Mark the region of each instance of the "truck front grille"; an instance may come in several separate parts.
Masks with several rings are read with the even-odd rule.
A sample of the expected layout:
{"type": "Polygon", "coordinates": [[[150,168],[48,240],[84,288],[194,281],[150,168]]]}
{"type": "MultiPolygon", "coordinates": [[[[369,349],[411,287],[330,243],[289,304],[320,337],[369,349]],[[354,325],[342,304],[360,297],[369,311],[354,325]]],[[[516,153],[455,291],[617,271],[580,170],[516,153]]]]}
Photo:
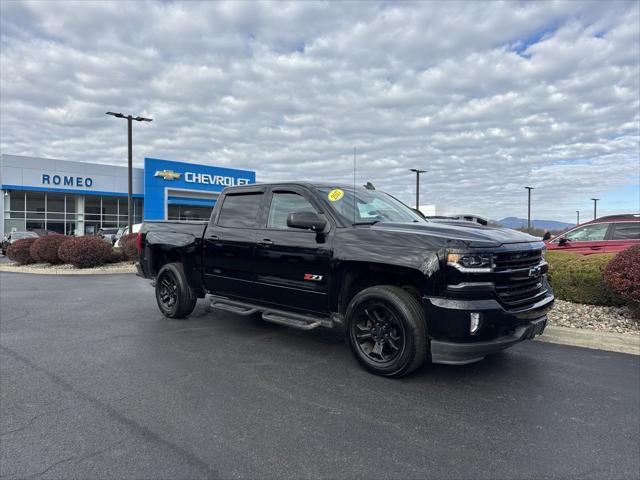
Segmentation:
{"type": "Polygon", "coordinates": [[[509,280],[502,285],[496,284],[496,291],[501,301],[506,305],[513,307],[525,306],[534,303],[547,292],[544,286],[543,276],[534,278],[521,279],[517,280],[513,279],[509,280]]]}
{"type": "Polygon", "coordinates": [[[500,272],[510,270],[525,269],[537,266],[541,263],[542,257],[542,250],[534,250],[532,251],[525,251],[504,253],[500,253],[495,256],[494,261],[495,266],[493,271],[500,272]]]}

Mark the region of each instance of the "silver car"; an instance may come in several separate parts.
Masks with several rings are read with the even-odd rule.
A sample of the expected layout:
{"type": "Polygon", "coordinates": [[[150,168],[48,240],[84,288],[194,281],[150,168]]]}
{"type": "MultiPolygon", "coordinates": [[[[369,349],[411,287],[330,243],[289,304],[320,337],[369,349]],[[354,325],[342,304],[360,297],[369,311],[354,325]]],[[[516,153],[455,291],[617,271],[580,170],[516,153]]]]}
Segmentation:
{"type": "Polygon", "coordinates": [[[31,231],[15,231],[17,232],[12,232],[2,241],[1,248],[2,254],[6,256],[6,251],[11,244],[18,240],[26,238],[37,238],[40,236],[36,233],[31,231]]]}

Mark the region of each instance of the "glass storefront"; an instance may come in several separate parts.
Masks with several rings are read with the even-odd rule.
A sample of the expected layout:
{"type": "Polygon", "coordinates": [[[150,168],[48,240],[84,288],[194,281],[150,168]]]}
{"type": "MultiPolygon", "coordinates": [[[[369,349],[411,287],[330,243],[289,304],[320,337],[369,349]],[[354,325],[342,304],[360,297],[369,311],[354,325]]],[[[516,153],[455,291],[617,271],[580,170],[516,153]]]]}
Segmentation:
{"type": "Polygon", "coordinates": [[[173,221],[208,221],[213,207],[211,206],[174,205],[168,205],[168,220],[173,221]]]}
{"type": "MultiPolygon", "coordinates": [[[[97,234],[100,228],[116,228],[128,225],[127,197],[87,195],[75,195],[14,190],[5,195],[5,233],[15,230],[20,231],[35,229],[43,229],[69,235],[90,235],[97,234]]],[[[142,223],[143,201],[139,198],[133,198],[133,223],[142,223]]]]}

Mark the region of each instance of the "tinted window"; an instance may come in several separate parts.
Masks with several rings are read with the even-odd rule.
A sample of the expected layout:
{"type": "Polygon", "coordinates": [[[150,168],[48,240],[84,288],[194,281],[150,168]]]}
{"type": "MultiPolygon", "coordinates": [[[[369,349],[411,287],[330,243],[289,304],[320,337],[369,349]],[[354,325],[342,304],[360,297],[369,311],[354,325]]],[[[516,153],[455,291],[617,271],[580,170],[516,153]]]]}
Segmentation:
{"type": "Polygon", "coordinates": [[[609,224],[605,223],[603,224],[594,224],[585,226],[574,230],[566,234],[564,237],[570,241],[600,241],[604,240],[609,224]]]}
{"type": "Polygon", "coordinates": [[[257,228],[258,224],[258,216],[262,198],[262,193],[253,193],[251,194],[243,194],[229,195],[225,197],[218,219],[218,225],[223,227],[246,228],[257,228]]]}
{"type": "Polygon", "coordinates": [[[614,224],[613,236],[613,240],[636,240],[640,239],[640,222],[627,222],[623,223],[618,223],[614,224]]]}
{"type": "Polygon", "coordinates": [[[275,192],[272,197],[267,226],[268,228],[285,229],[290,229],[287,225],[287,218],[290,213],[297,212],[316,212],[312,205],[303,197],[299,194],[288,192],[275,192]]]}

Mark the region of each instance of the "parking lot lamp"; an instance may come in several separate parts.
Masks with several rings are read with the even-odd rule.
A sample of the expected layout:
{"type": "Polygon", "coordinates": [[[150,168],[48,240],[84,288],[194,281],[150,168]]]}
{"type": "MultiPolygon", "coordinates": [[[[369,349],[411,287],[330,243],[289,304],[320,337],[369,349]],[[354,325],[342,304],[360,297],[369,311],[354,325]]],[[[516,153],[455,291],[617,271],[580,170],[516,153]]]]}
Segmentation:
{"type": "Polygon", "coordinates": [[[594,210],[593,219],[595,220],[597,217],[597,202],[601,199],[597,198],[591,198],[591,199],[594,203],[594,210]]]}
{"type": "Polygon", "coordinates": [[[580,211],[578,210],[576,210],[577,217],[577,221],[576,225],[577,227],[580,223],[580,211]]]}
{"type": "Polygon", "coordinates": [[[127,119],[128,125],[128,197],[127,195],[128,203],[128,232],[132,234],[133,216],[132,187],[132,122],[133,120],[141,122],[151,122],[152,119],[139,116],[134,117],[131,115],[125,115],[121,113],[110,112],[106,112],[106,114],[119,118],[123,118],[127,119]]]}
{"type": "Polygon", "coordinates": [[[535,187],[525,186],[527,187],[523,187],[528,190],[528,223],[527,231],[530,235],[531,231],[531,192],[534,188],[535,187]]]}
{"type": "Polygon", "coordinates": [[[420,211],[419,210],[419,194],[420,178],[420,173],[424,173],[428,172],[425,170],[415,169],[411,169],[409,170],[416,173],[416,210],[420,211]]]}

